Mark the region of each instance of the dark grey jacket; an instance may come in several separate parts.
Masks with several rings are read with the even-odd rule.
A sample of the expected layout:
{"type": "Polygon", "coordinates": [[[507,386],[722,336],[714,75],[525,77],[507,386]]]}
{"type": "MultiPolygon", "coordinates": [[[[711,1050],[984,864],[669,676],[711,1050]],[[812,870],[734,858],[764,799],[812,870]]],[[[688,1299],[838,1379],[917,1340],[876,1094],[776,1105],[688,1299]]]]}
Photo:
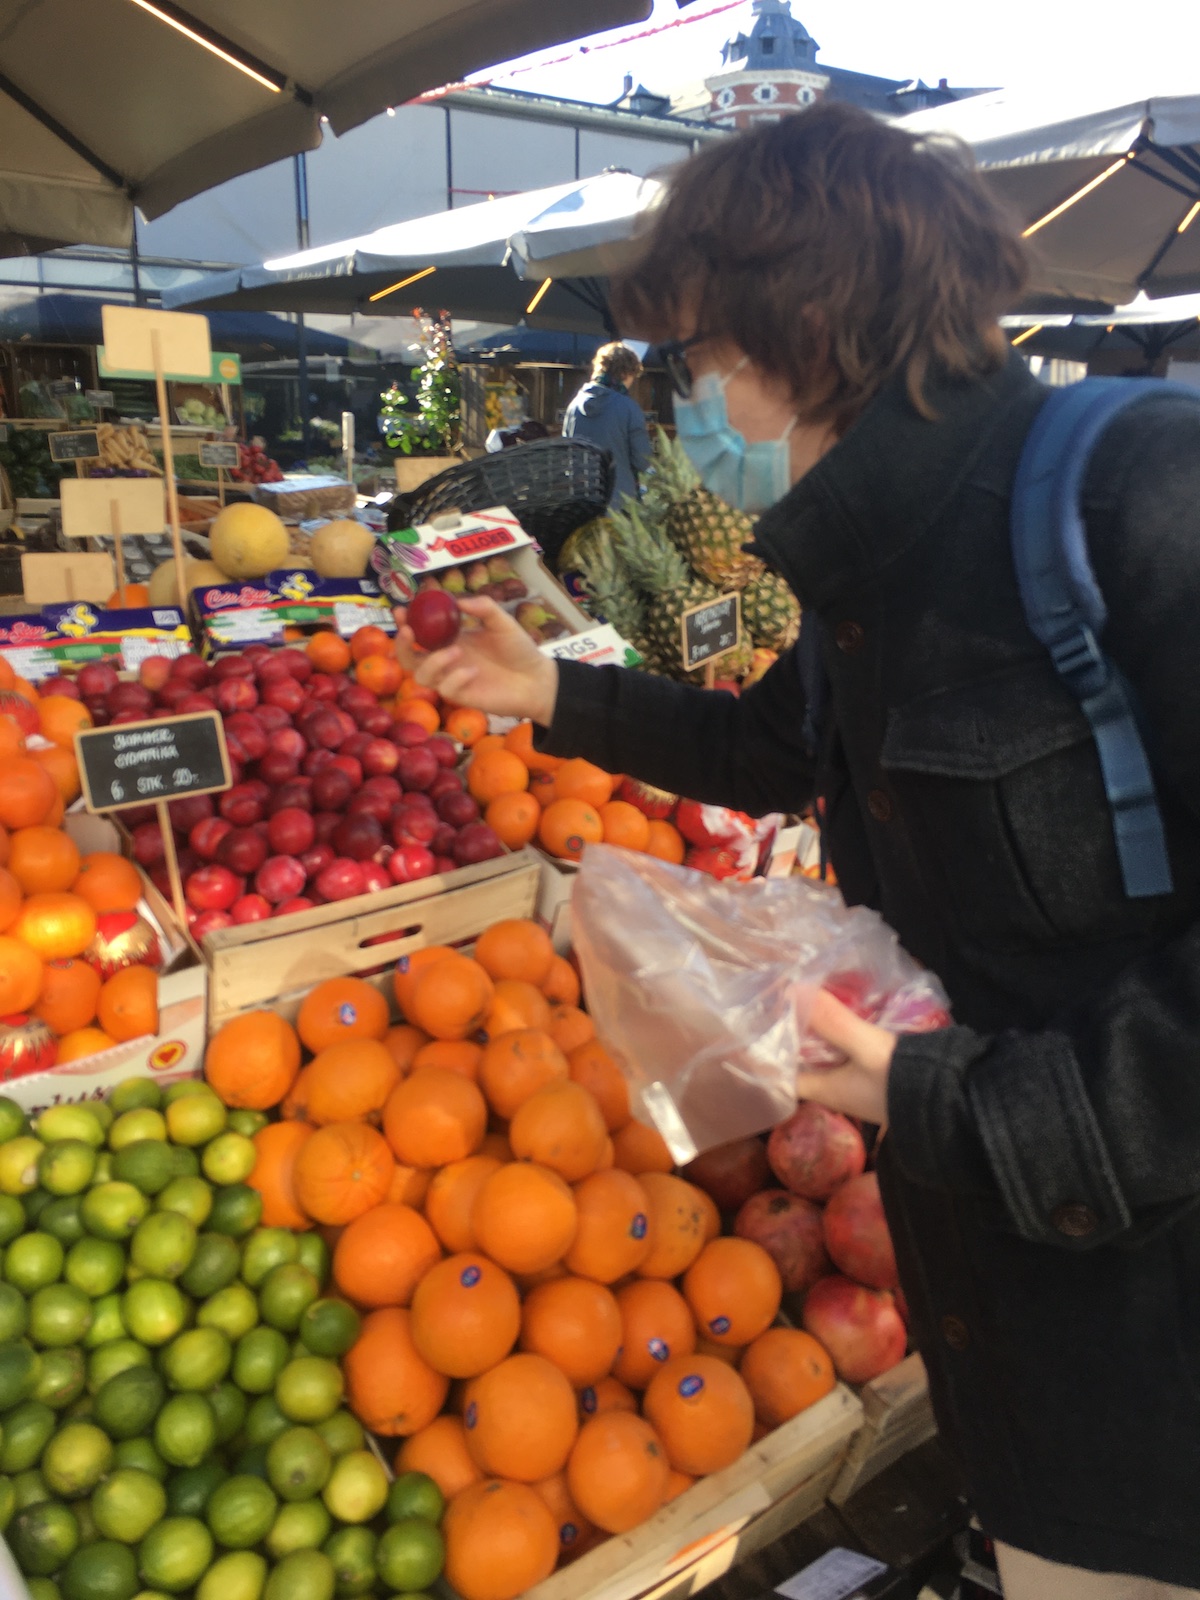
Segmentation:
{"type": "Polygon", "coordinates": [[[1149,902],[1124,898],[1095,748],[1087,723],[1024,622],[1011,559],[1008,498],[1022,440],[1046,393],[1015,357],[988,382],[935,390],[938,421],[922,421],[896,387],[882,393],[844,439],[757,524],[758,547],[818,618],[832,701],[815,761],[803,743],[804,696],[794,653],[739,700],[621,670],[564,664],[549,751],[580,754],[678,793],[755,812],[794,809],[815,793],[824,807],[831,860],[848,900],[877,907],[913,953],[943,977],[957,1026],[898,1044],[880,1174],[917,1342],[927,1361],[941,1429],[962,1458],[978,1512],[992,1535],[1053,1560],[1200,1587],[1200,856],[1200,422],[1194,409],[1150,401],[1112,426],[1090,468],[1084,495],[1091,556],[1111,613],[1104,644],[1132,682],[1145,715],[1172,857],[1175,893],[1149,902]]]}
{"type": "Polygon", "coordinates": [[[585,440],[611,453],[616,471],[610,505],[619,506],[623,495],[638,497],[638,475],[651,463],[652,453],[645,416],[640,406],[624,388],[611,388],[596,382],[588,382],[576,395],[568,407],[563,423],[562,435],[585,440]]]}

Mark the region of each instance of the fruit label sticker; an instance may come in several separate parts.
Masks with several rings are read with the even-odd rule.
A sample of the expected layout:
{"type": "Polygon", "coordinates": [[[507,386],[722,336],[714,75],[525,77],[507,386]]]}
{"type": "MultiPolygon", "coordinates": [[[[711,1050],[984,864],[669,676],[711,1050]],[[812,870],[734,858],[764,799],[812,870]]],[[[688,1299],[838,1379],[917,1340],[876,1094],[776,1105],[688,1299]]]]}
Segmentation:
{"type": "Polygon", "coordinates": [[[85,802],[89,812],[108,811],[170,800],[184,795],[213,793],[229,788],[232,780],[221,715],[215,710],[156,720],[115,724],[77,733],[75,742],[85,802]]]}
{"type": "Polygon", "coordinates": [[[692,671],[736,648],[741,637],[740,596],[734,592],[685,611],[681,617],[682,656],[685,670],[692,671]]]}

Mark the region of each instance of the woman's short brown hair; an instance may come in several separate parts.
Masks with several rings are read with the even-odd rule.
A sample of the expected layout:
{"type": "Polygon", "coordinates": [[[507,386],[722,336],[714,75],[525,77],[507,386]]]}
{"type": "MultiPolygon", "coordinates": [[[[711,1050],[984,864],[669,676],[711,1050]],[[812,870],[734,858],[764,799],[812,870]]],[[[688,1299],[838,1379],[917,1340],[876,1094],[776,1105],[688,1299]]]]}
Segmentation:
{"type": "Polygon", "coordinates": [[[1017,229],[975,171],[968,150],[955,142],[922,138],[846,104],[827,102],[709,146],[671,177],[666,200],[652,213],[640,257],[614,286],[614,304],[622,327],[653,341],[694,333],[731,341],[765,372],[786,382],[804,418],[847,426],[890,378],[902,373],[912,403],[922,414],[931,415],[923,386],[931,374],[970,379],[1000,366],[1008,348],[996,319],[1018,299],[1028,272],[1017,229]]]}
{"type": "Polygon", "coordinates": [[[619,383],[638,378],[642,370],[642,364],[635,352],[620,342],[612,342],[601,347],[593,357],[592,374],[593,380],[606,376],[619,383]]]}

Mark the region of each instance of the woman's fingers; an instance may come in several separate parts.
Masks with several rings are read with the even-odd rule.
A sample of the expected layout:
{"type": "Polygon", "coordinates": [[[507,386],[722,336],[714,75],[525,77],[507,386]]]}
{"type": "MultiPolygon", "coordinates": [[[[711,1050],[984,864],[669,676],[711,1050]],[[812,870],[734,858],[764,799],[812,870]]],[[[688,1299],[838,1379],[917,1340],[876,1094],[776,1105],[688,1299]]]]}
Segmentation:
{"type": "Polygon", "coordinates": [[[814,997],[808,1021],[810,1029],[853,1060],[872,1067],[883,1065],[889,1060],[894,1041],[893,1034],[859,1017],[834,996],[822,989],[814,997]]]}

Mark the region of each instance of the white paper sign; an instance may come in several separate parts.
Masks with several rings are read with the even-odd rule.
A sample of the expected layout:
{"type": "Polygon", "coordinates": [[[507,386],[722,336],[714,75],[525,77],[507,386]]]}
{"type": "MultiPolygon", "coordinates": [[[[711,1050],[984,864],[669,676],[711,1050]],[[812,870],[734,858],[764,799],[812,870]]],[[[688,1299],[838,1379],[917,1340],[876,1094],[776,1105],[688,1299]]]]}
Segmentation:
{"type": "Polygon", "coordinates": [[[355,603],[335,602],[333,609],[335,628],[343,638],[349,638],[360,628],[370,625],[377,626],[390,633],[395,631],[395,619],[389,607],[374,605],[362,605],[355,603]]]}
{"type": "Polygon", "coordinates": [[[154,657],[174,659],[188,652],[189,644],[177,639],[153,639],[142,636],[134,636],[122,639],[120,651],[125,670],[136,671],[143,660],[154,657]]]}
{"type": "Polygon", "coordinates": [[[776,1588],[775,1592],[789,1600],[848,1600],[859,1592],[865,1584],[889,1571],[886,1565],[874,1559],[841,1547],[836,1547],[776,1588]]]}
{"type": "Polygon", "coordinates": [[[216,642],[222,644],[237,644],[259,642],[270,644],[283,642],[284,624],[276,613],[265,607],[254,607],[212,614],[206,621],[206,627],[216,642]]]}

